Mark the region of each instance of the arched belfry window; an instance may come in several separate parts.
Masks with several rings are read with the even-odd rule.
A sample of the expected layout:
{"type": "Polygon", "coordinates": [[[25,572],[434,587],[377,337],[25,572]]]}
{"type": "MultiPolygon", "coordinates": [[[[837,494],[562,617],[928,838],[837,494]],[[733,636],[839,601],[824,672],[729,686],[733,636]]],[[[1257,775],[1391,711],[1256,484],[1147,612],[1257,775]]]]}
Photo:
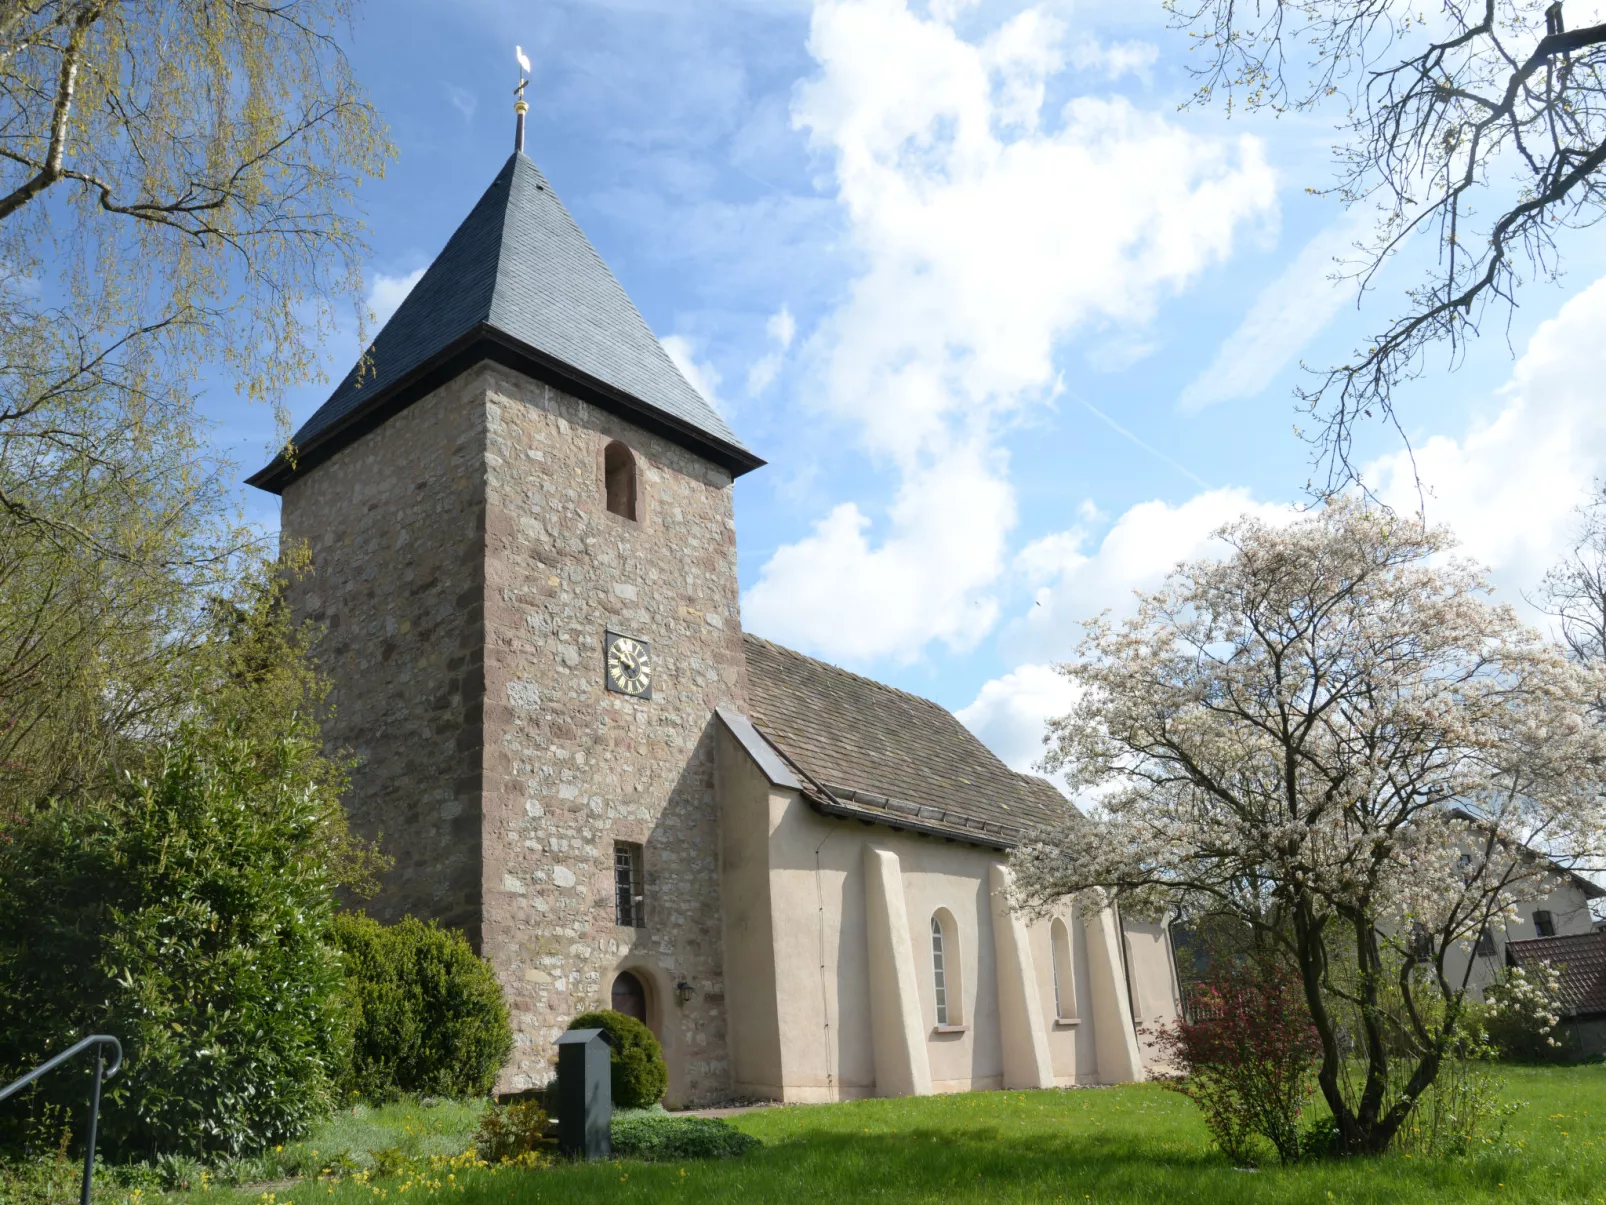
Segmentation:
{"type": "Polygon", "coordinates": [[[1073,965],[1069,930],[1064,919],[1054,918],[1050,930],[1052,971],[1057,1021],[1073,1021],[1078,1019],[1073,965]]]}
{"type": "Polygon", "coordinates": [[[958,1027],[964,1025],[961,962],[957,926],[951,913],[940,908],[931,919],[932,978],[934,994],[936,1024],[939,1028],[958,1027]]]}
{"type": "Polygon", "coordinates": [[[621,442],[613,441],[608,444],[604,453],[604,472],[607,510],[630,520],[638,519],[638,500],[636,461],[630,450],[621,442]]]}

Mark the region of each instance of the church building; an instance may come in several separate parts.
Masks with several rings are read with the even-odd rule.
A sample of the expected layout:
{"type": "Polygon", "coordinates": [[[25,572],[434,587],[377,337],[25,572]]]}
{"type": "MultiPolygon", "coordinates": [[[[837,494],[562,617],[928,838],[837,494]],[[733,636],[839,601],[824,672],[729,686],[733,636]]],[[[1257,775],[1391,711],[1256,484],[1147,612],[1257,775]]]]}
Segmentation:
{"type": "Polygon", "coordinates": [[[359,756],[348,801],[354,825],[395,861],[367,910],[385,922],[410,914],[463,930],[499,973],[517,1037],[502,1089],[541,1085],[553,1074],[554,1041],[576,1013],[605,1005],[642,1017],[664,1044],[672,1105],[759,1098],[788,1101],[1131,1081],[1144,1075],[1138,1025],[1175,1016],[1178,985],[1162,927],[1064,906],[1040,920],[1010,910],[1008,852],[1030,835],[1085,821],[1047,781],[1011,771],[942,707],[742,632],[732,481],[764,464],[684,378],[532,160],[517,149],[347,378],[252,484],[281,496],[283,540],[309,548],[314,571],[292,587],[296,615],[323,628],[317,656],[335,685],[329,741],[359,756]]]}

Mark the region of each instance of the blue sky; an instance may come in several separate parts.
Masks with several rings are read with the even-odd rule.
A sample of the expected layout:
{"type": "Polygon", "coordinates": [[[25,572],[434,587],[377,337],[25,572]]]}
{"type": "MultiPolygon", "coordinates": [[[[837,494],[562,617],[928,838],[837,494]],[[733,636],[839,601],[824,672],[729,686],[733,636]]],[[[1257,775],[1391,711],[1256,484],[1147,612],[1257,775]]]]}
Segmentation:
{"type": "MultiPolygon", "coordinates": [[[[1306,189],[1330,181],[1331,114],[1276,120],[1178,108],[1191,92],[1184,35],[1167,29],[1159,1],[1020,4],[975,0],[613,0],[543,3],[373,1],[354,28],[350,50],[401,151],[385,179],[365,185],[373,308],[383,315],[441,246],[511,150],[515,42],[534,59],[528,149],[672,353],[768,465],[736,485],[745,625],[751,630],[942,702],[1020,769],[1036,758],[1043,717],[1065,708],[1066,688],[1048,667],[1073,649],[1080,620],[1155,584],[1178,559],[1205,551],[1213,528],[1249,509],[1275,517],[1305,497],[1310,451],[1293,433],[1300,362],[1327,365],[1384,320],[1417,269],[1411,248],[1362,305],[1326,280],[1359,219],[1306,189]]],[[[1574,237],[1562,282],[1529,287],[1508,330],[1494,330],[1453,373],[1442,362],[1400,396],[1435,520],[1452,524],[1514,601],[1565,545],[1572,512],[1606,459],[1605,375],[1606,255],[1597,236],[1574,237]]],[[[273,443],[271,416],[221,395],[209,399],[219,445],[248,473],[273,443]]],[[[1387,431],[1365,432],[1362,457],[1385,498],[1415,506],[1416,482],[1387,431]]],[[[273,526],[277,500],[241,488],[248,515],[273,526]]],[[[331,376],[344,372],[358,351],[354,338],[327,346],[331,376]]],[[[322,401],[327,385],[289,399],[297,423],[322,401]]]]}

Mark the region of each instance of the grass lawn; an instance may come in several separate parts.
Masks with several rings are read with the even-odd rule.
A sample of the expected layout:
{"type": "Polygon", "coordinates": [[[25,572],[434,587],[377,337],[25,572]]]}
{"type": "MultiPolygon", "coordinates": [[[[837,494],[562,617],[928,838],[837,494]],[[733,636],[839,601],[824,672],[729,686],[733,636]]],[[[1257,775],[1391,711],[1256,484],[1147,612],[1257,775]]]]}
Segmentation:
{"type": "MultiPolygon", "coordinates": [[[[1352,1202],[1606,1202],[1606,1066],[1566,1069],[1511,1069],[1505,1072],[1509,1096],[1527,1103],[1506,1125],[1504,1140],[1454,1162],[1399,1156],[1249,1172],[1234,1169],[1209,1147],[1204,1127],[1189,1102],[1154,1085],[1052,1092],[998,1092],[762,1110],[735,1117],[734,1124],[763,1140],[765,1148],[740,1160],[665,1165],[622,1161],[536,1171],[494,1170],[443,1172],[434,1182],[312,1183],[273,1187],[273,1205],[397,1205],[423,1195],[478,1205],[612,1201],[693,1203],[850,1201],[1133,1202],[1191,1205],[1196,1202],[1352,1202]]],[[[455,1106],[451,1115],[413,1106],[331,1123],[307,1144],[324,1150],[361,1149],[358,1141],[394,1145],[397,1127],[411,1125],[431,1147],[451,1148],[465,1111],[455,1106]]],[[[173,1201],[234,1205],[262,1201],[263,1190],[220,1190],[176,1196],[173,1201]]]]}

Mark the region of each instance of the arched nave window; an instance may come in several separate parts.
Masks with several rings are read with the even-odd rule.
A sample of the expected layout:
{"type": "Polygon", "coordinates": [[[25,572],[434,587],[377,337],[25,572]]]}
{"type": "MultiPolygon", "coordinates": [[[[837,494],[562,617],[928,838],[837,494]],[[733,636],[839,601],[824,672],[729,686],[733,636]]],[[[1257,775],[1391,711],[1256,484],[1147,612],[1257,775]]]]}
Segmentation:
{"type": "Polygon", "coordinates": [[[936,1024],[939,1028],[963,1026],[963,991],[960,952],[956,922],[948,910],[940,909],[931,917],[932,971],[935,1004],[936,1024]]]}
{"type": "Polygon", "coordinates": [[[1074,973],[1069,929],[1064,920],[1056,917],[1051,924],[1051,952],[1052,972],[1056,1010],[1056,1019],[1066,1021],[1077,1019],[1077,1014],[1074,973]]]}

